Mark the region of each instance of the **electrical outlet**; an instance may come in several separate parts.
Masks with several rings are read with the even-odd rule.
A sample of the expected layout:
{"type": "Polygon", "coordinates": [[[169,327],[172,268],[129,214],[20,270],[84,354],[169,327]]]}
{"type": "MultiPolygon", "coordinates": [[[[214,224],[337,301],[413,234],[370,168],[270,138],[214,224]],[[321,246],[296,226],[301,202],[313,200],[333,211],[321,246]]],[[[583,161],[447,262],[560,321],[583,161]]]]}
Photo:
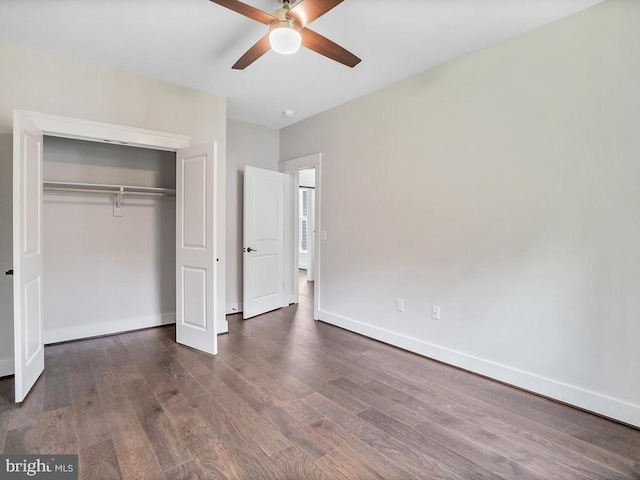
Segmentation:
{"type": "Polygon", "coordinates": [[[396,310],[399,312],[403,312],[404,308],[404,303],[403,299],[397,298],[396,301],[396,310]]]}
{"type": "Polygon", "coordinates": [[[441,319],[440,312],[440,307],[438,306],[432,306],[432,319],[436,320],[440,320],[441,319]]]}

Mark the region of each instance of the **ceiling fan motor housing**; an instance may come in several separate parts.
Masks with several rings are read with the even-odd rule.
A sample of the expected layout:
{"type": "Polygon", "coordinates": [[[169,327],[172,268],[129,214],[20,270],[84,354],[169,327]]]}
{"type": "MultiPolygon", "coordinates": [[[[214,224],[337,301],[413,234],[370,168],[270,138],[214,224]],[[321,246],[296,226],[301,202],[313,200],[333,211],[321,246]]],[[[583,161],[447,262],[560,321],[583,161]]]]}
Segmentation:
{"type": "MultiPolygon", "coordinates": [[[[290,10],[289,6],[287,5],[286,5],[282,8],[277,9],[271,14],[275,17],[280,21],[284,21],[297,25],[295,21],[292,17],[290,17],[286,16],[289,14],[290,10]]],[[[273,22],[276,23],[278,22],[273,22]]]]}
{"type": "Polygon", "coordinates": [[[288,3],[282,8],[275,10],[272,15],[278,19],[269,25],[269,36],[272,49],[279,53],[288,54],[294,53],[299,49],[301,41],[300,31],[301,29],[294,19],[287,17],[289,10],[288,3]]]}

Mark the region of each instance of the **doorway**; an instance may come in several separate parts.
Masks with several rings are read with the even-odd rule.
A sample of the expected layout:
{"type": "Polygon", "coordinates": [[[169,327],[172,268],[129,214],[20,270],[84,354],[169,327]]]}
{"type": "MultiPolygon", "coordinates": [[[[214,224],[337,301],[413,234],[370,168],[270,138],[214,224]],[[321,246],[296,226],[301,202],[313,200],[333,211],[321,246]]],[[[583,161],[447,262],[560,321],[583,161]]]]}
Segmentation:
{"type": "Polygon", "coordinates": [[[299,303],[299,244],[300,240],[299,227],[299,200],[300,172],[307,170],[313,170],[314,194],[313,215],[315,226],[314,231],[309,230],[309,237],[312,243],[312,257],[311,264],[313,279],[313,316],[315,320],[319,319],[320,292],[321,278],[320,260],[321,254],[321,240],[326,238],[326,233],[321,228],[321,169],[322,153],[317,153],[281,162],[279,166],[279,171],[287,174],[287,181],[285,187],[286,204],[285,213],[285,223],[287,227],[285,231],[285,291],[287,303],[299,303]]]}
{"type": "Polygon", "coordinates": [[[315,211],[314,207],[315,203],[315,168],[303,170],[299,171],[298,220],[298,247],[299,269],[304,270],[307,282],[314,282],[314,277],[313,261],[314,257],[315,211]]]}
{"type": "Polygon", "coordinates": [[[175,293],[175,240],[176,236],[175,191],[175,152],[56,137],[45,136],[43,144],[43,279],[44,343],[48,344],[136,329],[175,323],[176,302],[175,293]],[[114,193],[120,184],[127,186],[124,193],[114,193]]]}

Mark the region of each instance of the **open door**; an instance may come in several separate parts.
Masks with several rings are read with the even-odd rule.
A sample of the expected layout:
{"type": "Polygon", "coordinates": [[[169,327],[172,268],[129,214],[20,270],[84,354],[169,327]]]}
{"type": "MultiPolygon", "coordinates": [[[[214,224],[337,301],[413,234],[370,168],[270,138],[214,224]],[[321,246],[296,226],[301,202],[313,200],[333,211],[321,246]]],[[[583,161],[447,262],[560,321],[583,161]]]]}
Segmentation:
{"type": "Polygon", "coordinates": [[[176,342],[212,354],[217,354],[217,323],[216,281],[217,275],[216,214],[216,191],[217,143],[182,148],[177,151],[176,192],[176,342]]]}
{"type": "Polygon", "coordinates": [[[243,318],[249,318],[284,306],[284,189],[285,175],[278,172],[246,166],[244,174],[244,204],[243,293],[243,318]]]}
{"type": "Polygon", "coordinates": [[[21,112],[15,111],[14,116],[13,139],[14,144],[13,161],[13,251],[14,331],[15,391],[15,402],[22,402],[44,369],[42,286],[43,261],[42,248],[42,207],[43,133],[21,112]]]}

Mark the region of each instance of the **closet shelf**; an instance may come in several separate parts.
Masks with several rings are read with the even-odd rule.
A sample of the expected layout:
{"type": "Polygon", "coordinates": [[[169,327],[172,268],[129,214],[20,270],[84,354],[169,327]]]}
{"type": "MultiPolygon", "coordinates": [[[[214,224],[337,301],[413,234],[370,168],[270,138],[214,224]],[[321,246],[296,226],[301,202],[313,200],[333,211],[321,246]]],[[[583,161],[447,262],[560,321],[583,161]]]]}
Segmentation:
{"type": "Polygon", "coordinates": [[[44,192],[67,194],[82,194],[105,195],[129,195],[152,196],[175,197],[176,193],[176,189],[167,188],[134,186],[101,184],[79,183],[71,182],[43,181],[43,188],[44,192]]]}

